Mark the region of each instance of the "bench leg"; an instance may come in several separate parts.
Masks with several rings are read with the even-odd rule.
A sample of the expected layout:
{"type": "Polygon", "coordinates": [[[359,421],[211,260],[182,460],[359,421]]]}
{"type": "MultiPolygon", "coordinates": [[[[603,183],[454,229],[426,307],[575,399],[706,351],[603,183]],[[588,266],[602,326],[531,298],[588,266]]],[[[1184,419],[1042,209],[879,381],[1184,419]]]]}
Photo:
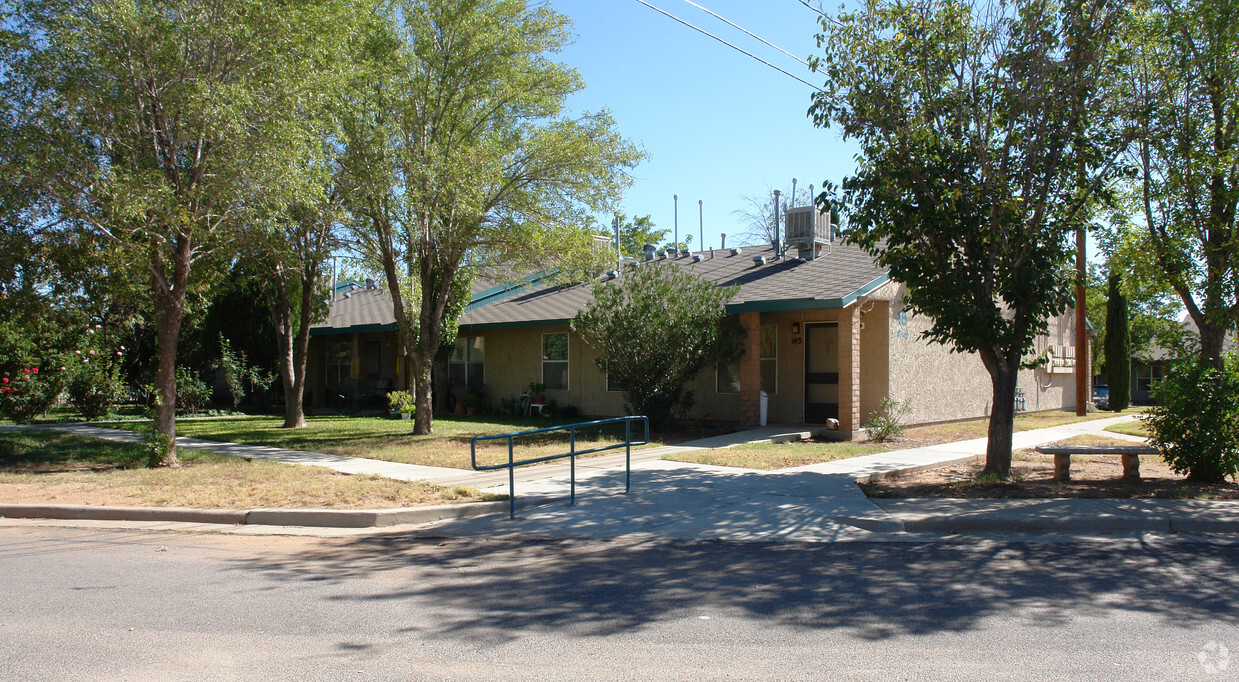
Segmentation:
{"type": "Polygon", "coordinates": [[[1140,475],[1139,470],[1140,460],[1139,455],[1127,454],[1122,455],[1123,469],[1123,480],[1140,480],[1140,475]]]}
{"type": "Polygon", "coordinates": [[[1054,480],[1059,481],[1070,481],[1070,455],[1066,454],[1054,454],[1054,480]]]}

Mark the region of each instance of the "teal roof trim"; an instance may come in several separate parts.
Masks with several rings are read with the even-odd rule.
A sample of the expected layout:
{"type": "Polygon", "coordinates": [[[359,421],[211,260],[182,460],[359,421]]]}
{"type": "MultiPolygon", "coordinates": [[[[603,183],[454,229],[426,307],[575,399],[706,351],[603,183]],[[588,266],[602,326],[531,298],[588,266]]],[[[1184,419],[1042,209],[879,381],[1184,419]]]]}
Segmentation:
{"type": "Polygon", "coordinates": [[[809,298],[760,301],[752,301],[736,304],[730,304],[726,306],[726,312],[734,314],[749,312],[777,312],[845,308],[889,281],[889,274],[883,274],[843,298],[823,299],[809,298]]]}
{"type": "Polygon", "coordinates": [[[465,313],[512,297],[531,289],[544,279],[556,275],[557,271],[547,271],[523,277],[524,283],[507,283],[481,291],[474,295],[471,300],[466,306],[465,313]]]}

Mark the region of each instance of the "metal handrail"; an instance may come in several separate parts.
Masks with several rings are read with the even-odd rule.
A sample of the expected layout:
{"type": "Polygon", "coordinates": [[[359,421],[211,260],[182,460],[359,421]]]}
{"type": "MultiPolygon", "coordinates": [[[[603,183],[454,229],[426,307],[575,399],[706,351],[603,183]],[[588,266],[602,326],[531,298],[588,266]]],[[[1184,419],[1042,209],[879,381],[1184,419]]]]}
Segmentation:
{"type": "Polygon", "coordinates": [[[471,440],[471,465],[474,470],[484,471],[507,468],[509,472],[510,518],[515,519],[514,467],[565,458],[570,458],[570,504],[575,505],[575,456],[595,453],[625,447],[626,461],[625,495],[630,491],[631,471],[631,446],[649,443],[649,424],[647,416],[626,416],[504,434],[474,436],[471,440]],[[514,459],[514,440],[519,437],[565,430],[569,431],[569,452],[560,454],[543,456],[519,461],[514,459]],[[625,422],[625,442],[609,445],[599,446],[580,451],[576,450],[576,432],[578,428],[625,422]],[[506,439],[508,443],[508,462],[490,465],[478,465],[476,457],[477,441],[494,440],[506,439]],[[632,440],[632,423],[639,420],[644,426],[644,438],[639,441],[632,440]]]}

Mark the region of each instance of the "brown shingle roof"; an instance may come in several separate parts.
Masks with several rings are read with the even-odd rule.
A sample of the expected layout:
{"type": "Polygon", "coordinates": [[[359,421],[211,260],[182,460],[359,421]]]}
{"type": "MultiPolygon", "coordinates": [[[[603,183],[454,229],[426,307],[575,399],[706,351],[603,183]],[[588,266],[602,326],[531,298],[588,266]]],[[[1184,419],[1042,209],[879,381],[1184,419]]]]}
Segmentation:
{"type": "MultiPolygon", "coordinates": [[[[729,312],[820,309],[843,307],[887,280],[886,273],[862,249],[837,243],[813,261],[790,258],[773,261],[774,250],[772,246],[742,247],[739,255],[731,256],[729,250],[698,252],[700,263],[688,257],[639,263],[638,267],[681,267],[721,286],[739,285],[740,291],[728,306],[729,312]],[[768,262],[760,266],[753,261],[754,256],[764,256],[768,262]]],[[[571,319],[592,300],[591,283],[569,286],[542,285],[466,312],[459,321],[462,327],[495,327],[558,324],[571,319]]],[[[395,328],[391,299],[382,286],[372,289],[355,289],[349,298],[336,300],[327,320],[313,327],[315,335],[395,328]]],[[[628,259],[621,268],[621,273],[628,270],[635,261],[628,259]]]]}
{"type": "MultiPolygon", "coordinates": [[[[835,244],[830,250],[811,262],[793,258],[773,261],[774,251],[772,246],[742,247],[739,255],[732,256],[729,251],[697,252],[703,258],[697,263],[690,257],[640,263],[638,267],[683,267],[711,282],[724,286],[739,285],[740,291],[727,307],[730,312],[833,308],[842,307],[886,280],[886,272],[858,247],[835,244]],[[753,261],[754,256],[765,256],[768,262],[761,266],[753,261]]],[[[561,323],[572,318],[592,300],[591,283],[572,286],[542,287],[466,313],[460,321],[462,326],[519,326],[546,323],[561,323]]],[[[621,273],[630,268],[630,259],[621,267],[621,273]]]]}

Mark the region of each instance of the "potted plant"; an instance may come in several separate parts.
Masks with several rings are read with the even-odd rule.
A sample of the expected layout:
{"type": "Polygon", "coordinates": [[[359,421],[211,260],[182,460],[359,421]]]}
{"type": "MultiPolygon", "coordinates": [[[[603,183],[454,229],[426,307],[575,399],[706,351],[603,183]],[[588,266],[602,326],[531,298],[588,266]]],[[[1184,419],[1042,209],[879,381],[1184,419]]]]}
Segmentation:
{"type": "Polygon", "coordinates": [[[474,415],[480,407],[482,407],[485,401],[482,384],[470,383],[462,399],[462,402],[466,409],[466,414],[470,415],[474,415]]]}
{"type": "Polygon", "coordinates": [[[393,413],[400,413],[402,420],[409,420],[416,409],[416,404],[413,395],[406,391],[392,391],[387,394],[387,398],[390,408],[393,413]]]}
{"type": "Polygon", "coordinates": [[[532,382],[529,385],[529,389],[533,405],[534,404],[546,404],[546,395],[545,397],[546,386],[544,383],[532,382]]]}

